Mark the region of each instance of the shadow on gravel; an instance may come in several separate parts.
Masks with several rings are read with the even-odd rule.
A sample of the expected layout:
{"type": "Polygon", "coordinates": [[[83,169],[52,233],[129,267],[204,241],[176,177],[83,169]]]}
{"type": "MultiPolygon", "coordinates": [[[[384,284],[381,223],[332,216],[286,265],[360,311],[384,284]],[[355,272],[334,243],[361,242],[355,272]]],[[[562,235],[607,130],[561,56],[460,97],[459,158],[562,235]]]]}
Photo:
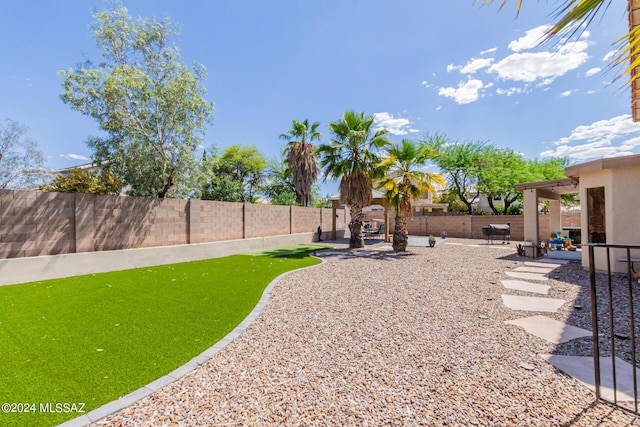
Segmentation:
{"type": "Polygon", "coordinates": [[[339,257],[345,259],[351,259],[363,258],[387,261],[417,256],[418,254],[410,252],[403,252],[397,253],[387,250],[374,250],[360,249],[356,250],[344,249],[335,249],[333,250],[323,251],[316,254],[319,258],[326,258],[339,257]]]}

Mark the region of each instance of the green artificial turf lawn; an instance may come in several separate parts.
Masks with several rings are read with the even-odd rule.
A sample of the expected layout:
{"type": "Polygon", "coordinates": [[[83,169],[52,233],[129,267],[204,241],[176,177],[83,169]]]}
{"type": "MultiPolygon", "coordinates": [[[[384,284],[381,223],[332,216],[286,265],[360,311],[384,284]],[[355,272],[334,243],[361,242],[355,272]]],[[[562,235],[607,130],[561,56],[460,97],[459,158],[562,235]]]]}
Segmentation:
{"type": "Polygon", "coordinates": [[[214,344],[236,327],[256,305],[267,285],[283,272],[320,263],[308,253],[327,247],[302,245],[263,252],[168,265],[142,268],[6,286],[0,286],[0,403],[35,403],[36,413],[0,413],[0,425],[54,425],[83,414],[74,413],[40,413],[40,403],[84,404],[87,412],[143,386],[174,370],[214,344]]]}

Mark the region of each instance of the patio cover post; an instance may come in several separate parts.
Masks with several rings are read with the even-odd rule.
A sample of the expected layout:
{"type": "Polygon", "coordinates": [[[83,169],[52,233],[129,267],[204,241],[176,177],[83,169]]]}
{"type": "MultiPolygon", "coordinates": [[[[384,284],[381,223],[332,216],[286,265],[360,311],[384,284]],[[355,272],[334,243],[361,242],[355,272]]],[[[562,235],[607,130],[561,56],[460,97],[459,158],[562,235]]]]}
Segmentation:
{"type": "Polygon", "coordinates": [[[533,188],[524,190],[524,237],[525,241],[531,241],[534,246],[538,244],[539,237],[538,212],[537,213],[538,198],[537,189],[533,188]]]}
{"type": "Polygon", "coordinates": [[[336,231],[336,225],[337,211],[338,201],[334,200],[332,200],[332,241],[336,241],[337,240],[336,231]]]}
{"type": "Polygon", "coordinates": [[[387,242],[389,242],[389,213],[387,205],[386,206],[386,202],[384,206],[385,228],[385,237],[384,241],[387,242]]]}

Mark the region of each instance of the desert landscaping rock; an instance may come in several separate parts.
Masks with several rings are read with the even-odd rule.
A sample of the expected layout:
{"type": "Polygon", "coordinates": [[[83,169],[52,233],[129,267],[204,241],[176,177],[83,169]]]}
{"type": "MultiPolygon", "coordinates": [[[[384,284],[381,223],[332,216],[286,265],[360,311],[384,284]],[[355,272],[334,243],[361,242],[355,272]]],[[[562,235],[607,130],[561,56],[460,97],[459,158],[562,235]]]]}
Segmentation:
{"type": "MultiPolygon", "coordinates": [[[[523,261],[516,253],[466,245],[477,241],[447,238],[447,243],[436,250],[411,246],[406,254],[394,254],[389,244],[367,245],[367,253],[356,256],[337,255],[347,249],[341,244],[331,254],[318,254],[327,261],[319,267],[289,274],[277,283],[263,312],[244,332],[202,366],[129,407],[96,423],[103,426],[213,425],[360,426],[472,426],[632,426],[634,418],[626,412],[595,401],[594,392],[540,360],[531,371],[520,366],[543,354],[554,354],[556,346],[504,323],[518,314],[498,302],[487,302],[487,298],[499,295],[505,290],[493,271],[504,271],[515,261],[523,261]]],[[[559,321],[568,321],[574,300],[584,293],[582,284],[564,284],[569,302],[550,316],[559,321]]],[[[578,317],[575,322],[588,322],[588,317],[578,317]]]]}

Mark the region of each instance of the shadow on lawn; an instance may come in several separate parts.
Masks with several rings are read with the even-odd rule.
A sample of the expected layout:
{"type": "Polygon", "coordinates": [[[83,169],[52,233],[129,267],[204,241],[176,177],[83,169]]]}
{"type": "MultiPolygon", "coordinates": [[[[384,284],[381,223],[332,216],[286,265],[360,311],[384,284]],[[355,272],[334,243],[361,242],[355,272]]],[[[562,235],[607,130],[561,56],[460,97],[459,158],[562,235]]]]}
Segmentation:
{"type": "Polygon", "coordinates": [[[315,252],[327,250],[332,248],[328,246],[305,246],[297,248],[281,248],[269,250],[253,253],[247,255],[254,256],[260,256],[274,258],[279,258],[300,259],[308,257],[311,254],[315,252]]]}

